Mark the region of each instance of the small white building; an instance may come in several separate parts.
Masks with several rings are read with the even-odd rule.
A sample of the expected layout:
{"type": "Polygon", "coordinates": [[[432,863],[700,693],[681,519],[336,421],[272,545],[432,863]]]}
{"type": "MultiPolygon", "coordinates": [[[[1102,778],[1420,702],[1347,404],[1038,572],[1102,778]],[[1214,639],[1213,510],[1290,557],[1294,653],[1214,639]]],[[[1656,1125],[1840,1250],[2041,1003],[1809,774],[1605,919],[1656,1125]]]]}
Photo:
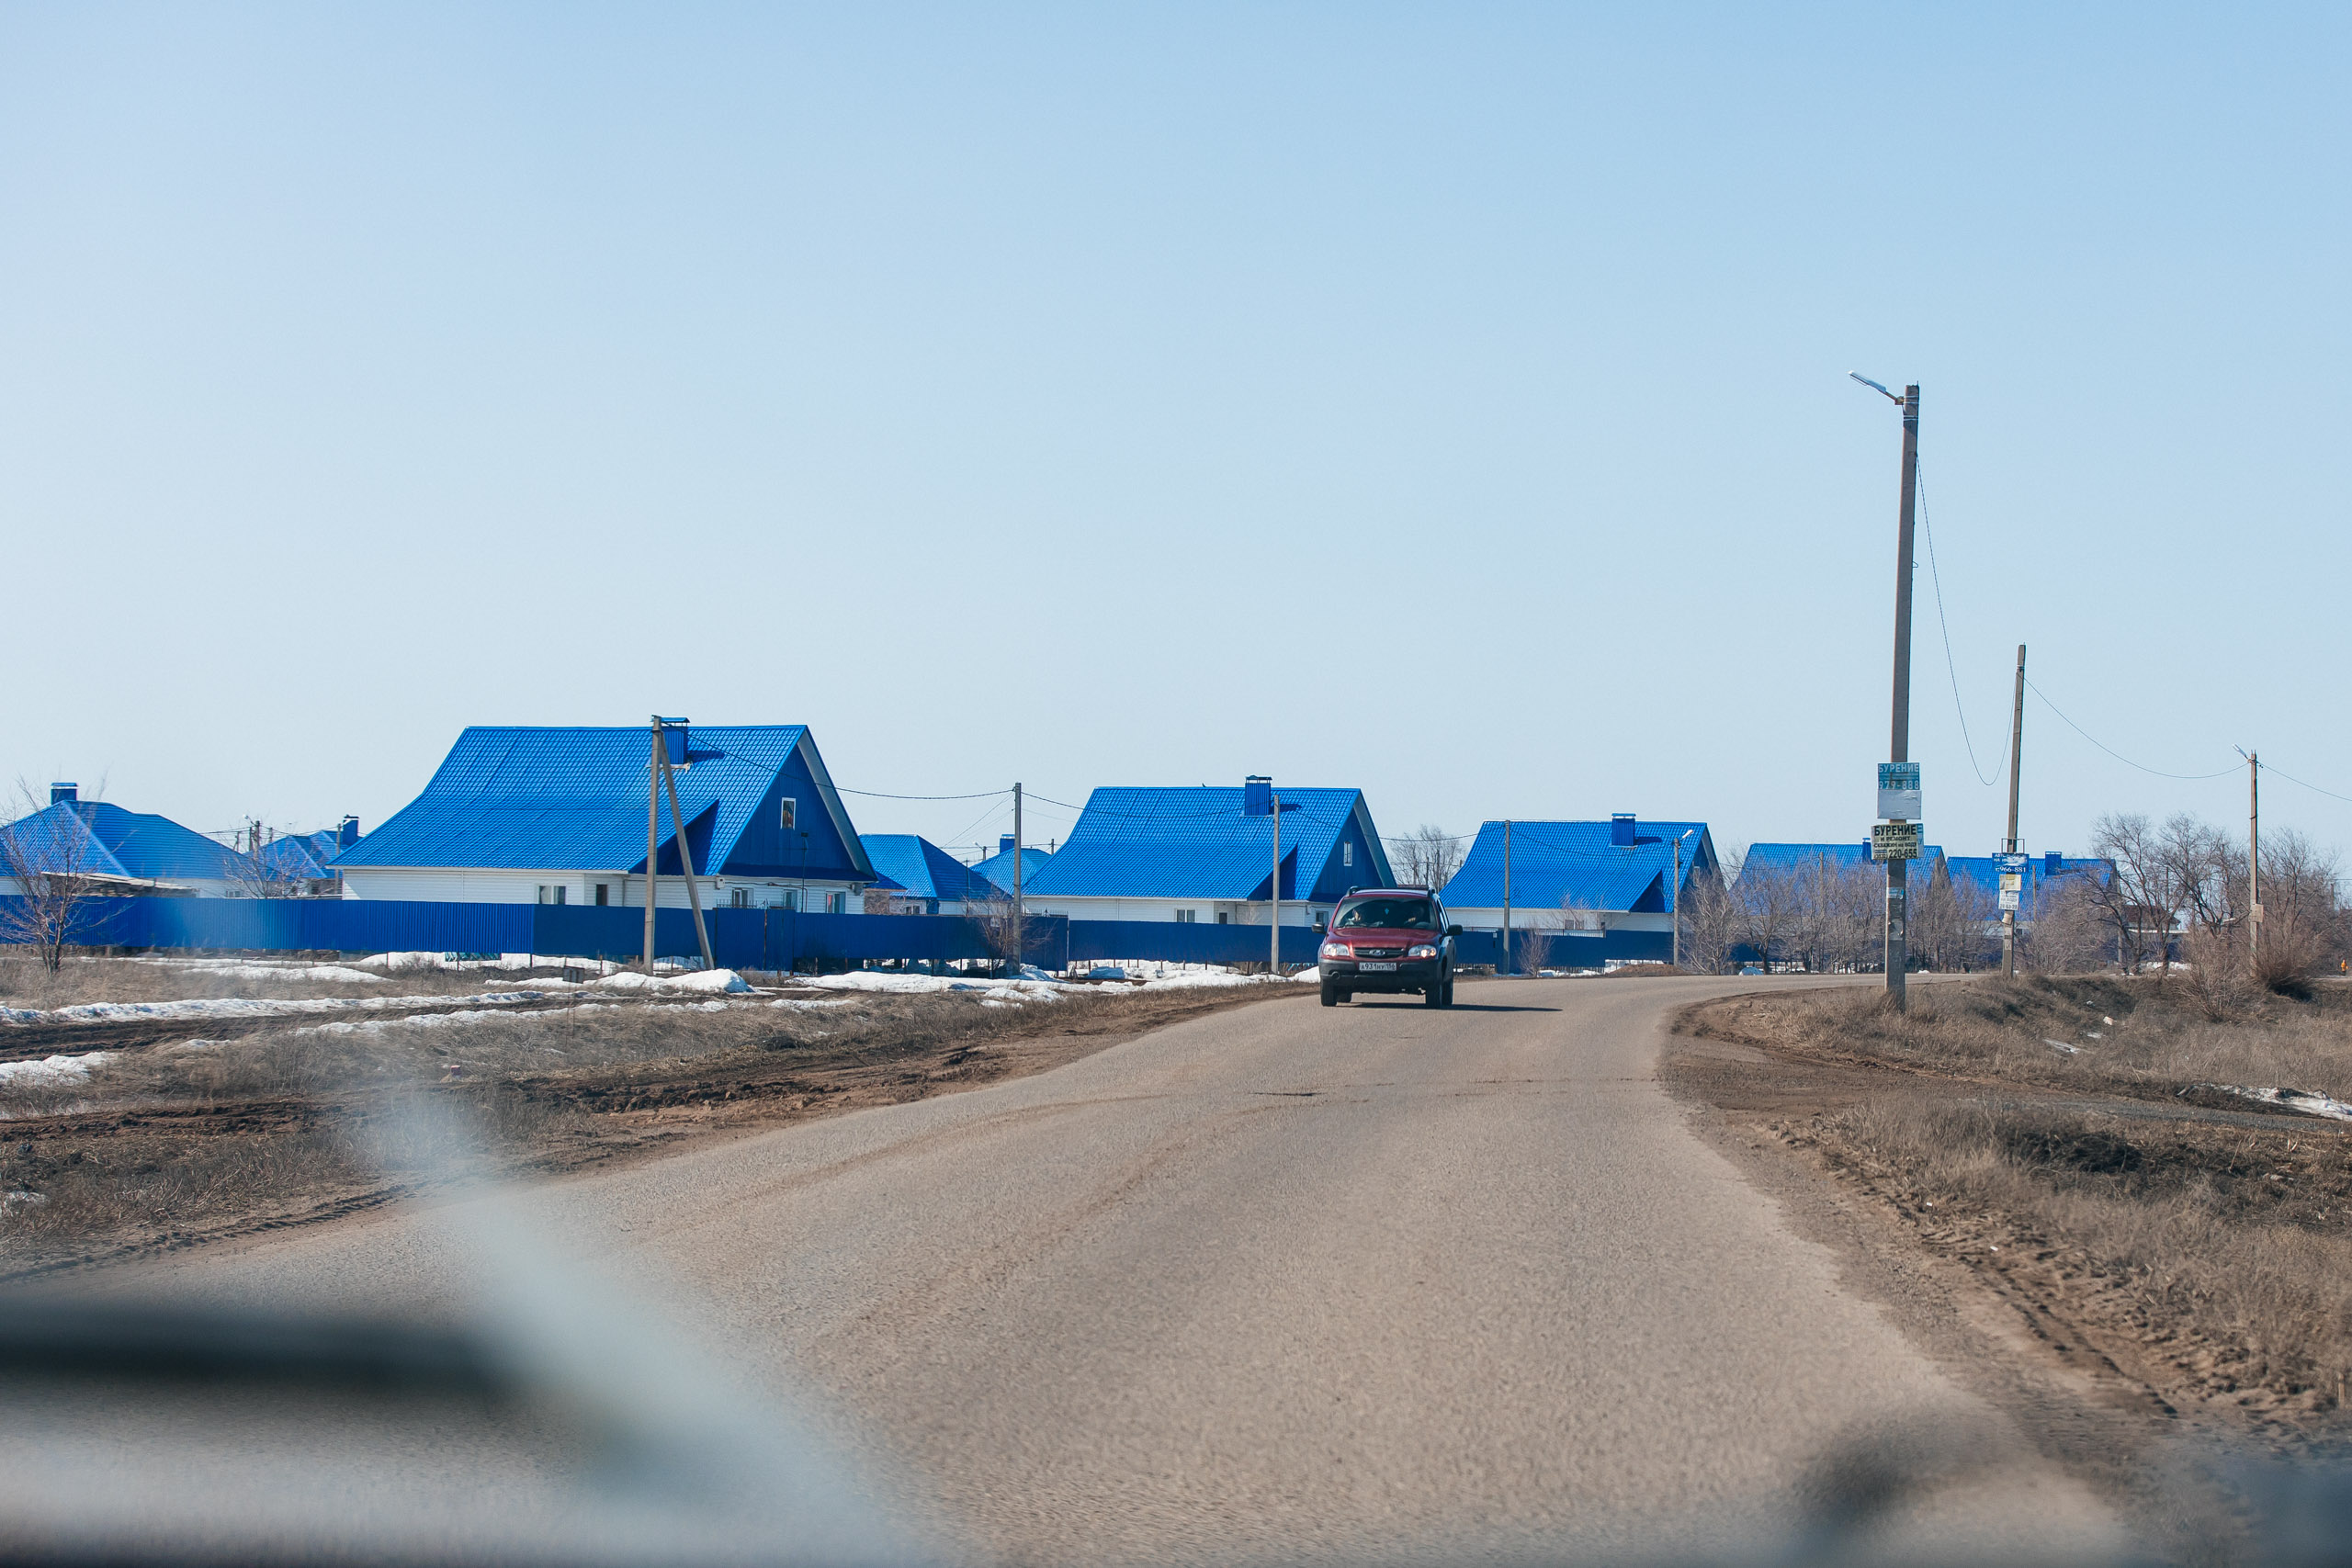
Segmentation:
{"type": "MultiPolygon", "coordinates": [[[[331,862],[352,898],[644,907],[646,894],[649,789],[654,773],[649,728],[469,727],[418,798],[331,862]]],[[[855,913],[876,874],[805,726],[694,727],[673,739],[673,772],[699,896],[705,908],[776,908],[855,913]]],[[[666,789],[652,830],[659,907],[686,906],[684,863],[666,789]]]]}

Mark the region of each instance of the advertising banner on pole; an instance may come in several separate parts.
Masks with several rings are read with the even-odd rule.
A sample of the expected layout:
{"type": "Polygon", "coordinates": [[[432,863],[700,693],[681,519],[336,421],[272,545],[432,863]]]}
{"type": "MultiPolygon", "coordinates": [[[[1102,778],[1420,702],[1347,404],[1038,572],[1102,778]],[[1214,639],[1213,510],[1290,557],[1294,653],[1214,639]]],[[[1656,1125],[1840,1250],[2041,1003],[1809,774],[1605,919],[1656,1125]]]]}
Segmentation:
{"type": "Polygon", "coordinates": [[[1916,762],[1878,764],[1877,816],[1882,818],[1917,820],[1922,817],[1921,767],[1916,762]]]}
{"type": "Polygon", "coordinates": [[[1875,861],[1920,859],[1922,852],[1923,826],[1916,821],[1874,824],[1871,832],[1871,858],[1875,861]]]}

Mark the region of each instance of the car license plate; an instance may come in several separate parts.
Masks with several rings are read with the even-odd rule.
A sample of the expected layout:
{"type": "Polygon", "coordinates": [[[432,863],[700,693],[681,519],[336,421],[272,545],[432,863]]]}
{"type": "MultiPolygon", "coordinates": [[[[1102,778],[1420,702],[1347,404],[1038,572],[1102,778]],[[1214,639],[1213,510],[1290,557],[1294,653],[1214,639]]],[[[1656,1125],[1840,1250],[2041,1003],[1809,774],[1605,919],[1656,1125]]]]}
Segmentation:
{"type": "Polygon", "coordinates": [[[1396,972],[1398,967],[1397,964],[1393,962],[1361,962],[1358,967],[1361,972],[1396,972]]]}

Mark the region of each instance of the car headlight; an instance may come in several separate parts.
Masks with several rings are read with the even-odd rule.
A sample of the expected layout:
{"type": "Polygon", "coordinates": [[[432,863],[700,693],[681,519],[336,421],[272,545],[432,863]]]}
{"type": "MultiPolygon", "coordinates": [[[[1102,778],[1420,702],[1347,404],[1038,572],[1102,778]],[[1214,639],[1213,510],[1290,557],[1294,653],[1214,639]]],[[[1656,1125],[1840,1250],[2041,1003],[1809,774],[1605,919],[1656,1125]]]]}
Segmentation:
{"type": "Polygon", "coordinates": [[[1438,956],[1438,947],[1425,943],[1412,946],[1407,954],[1410,959],[1433,958],[1438,956]]]}
{"type": "Polygon", "coordinates": [[[1329,942],[1323,944],[1320,950],[1320,956],[1327,959],[1346,960],[1352,957],[1351,950],[1347,943],[1337,942],[1329,942]]]}

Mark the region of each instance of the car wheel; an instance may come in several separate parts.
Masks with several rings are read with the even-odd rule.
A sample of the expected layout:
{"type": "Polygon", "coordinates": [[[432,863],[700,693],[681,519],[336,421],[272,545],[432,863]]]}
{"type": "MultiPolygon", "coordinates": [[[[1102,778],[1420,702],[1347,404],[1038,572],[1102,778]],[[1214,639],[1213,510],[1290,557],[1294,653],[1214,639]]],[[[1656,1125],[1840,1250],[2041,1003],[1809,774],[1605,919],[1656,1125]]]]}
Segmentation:
{"type": "Polygon", "coordinates": [[[1423,992],[1425,1005],[1430,1007],[1442,1007],[1445,1003],[1444,987],[1442,980],[1433,982],[1423,992]]]}
{"type": "Polygon", "coordinates": [[[1327,1008],[1337,1006],[1341,995],[1337,988],[1326,983],[1320,989],[1320,1005],[1327,1008]]]}

